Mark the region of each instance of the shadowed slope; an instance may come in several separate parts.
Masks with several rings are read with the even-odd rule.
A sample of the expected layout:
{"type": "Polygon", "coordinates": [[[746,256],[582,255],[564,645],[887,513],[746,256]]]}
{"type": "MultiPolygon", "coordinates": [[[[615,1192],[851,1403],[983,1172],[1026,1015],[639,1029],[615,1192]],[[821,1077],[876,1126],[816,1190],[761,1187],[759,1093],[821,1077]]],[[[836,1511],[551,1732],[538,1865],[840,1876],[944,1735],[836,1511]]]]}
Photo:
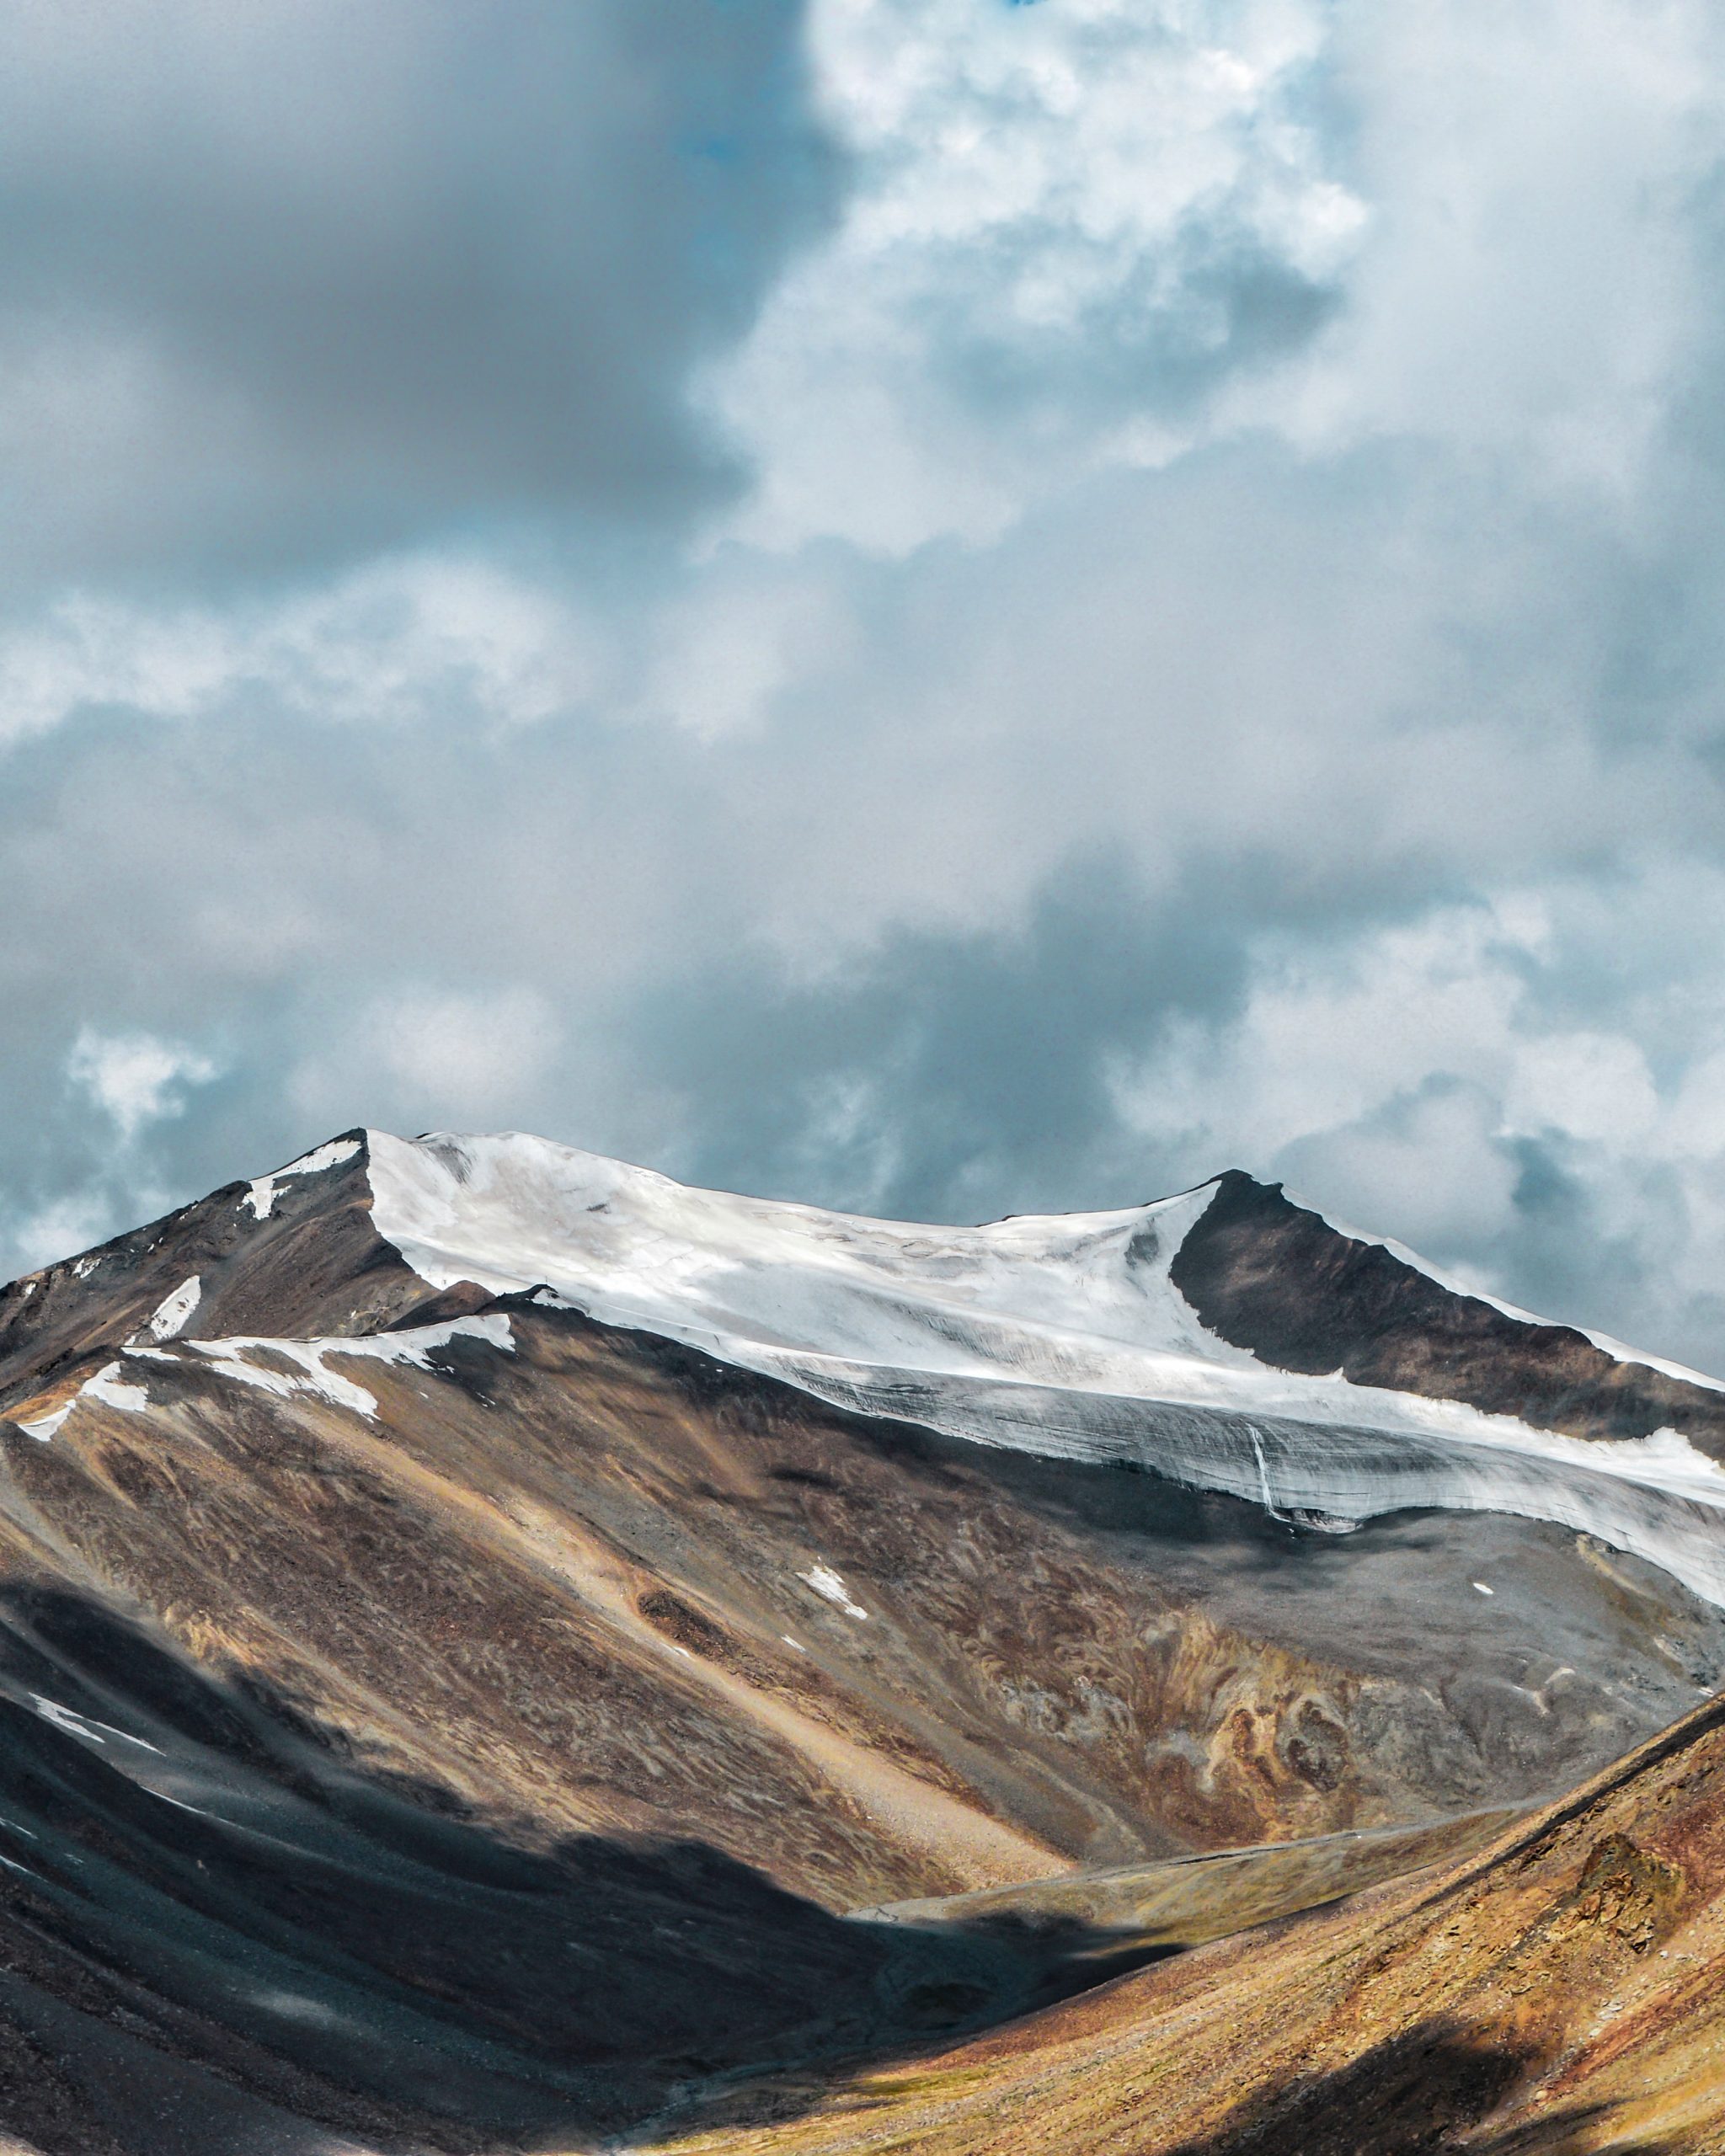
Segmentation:
{"type": "Polygon", "coordinates": [[[1327,1911],[1241,1935],[916,2065],[785,2094],[805,2116],[774,2125],[771,2087],[731,2100],[735,2124],[698,2130],[692,2111],[678,2119],[684,2156],[826,2156],[888,2148],[911,2156],[1087,2156],[1111,2147],[1146,2156],[1241,2156],[1300,2148],[1313,2156],[1416,2156],[1416,2152],[1699,2156],[1725,2143],[1725,1704],[1712,1703],[1609,1772],[1446,1874],[1397,1881],[1327,1911]]]}
{"type": "Polygon", "coordinates": [[[536,1851],[424,1806],[330,1757],[236,1688],[219,1685],[88,1598],[37,1588],[0,1597],[0,2012],[22,2056],[53,2055],[58,2125],[13,2105],[4,2121],[49,2148],[120,2148],[223,2156],[273,2147],[289,2125],[334,2127],[393,2147],[404,2137],[458,2149],[547,2135],[585,2138],[639,2114],[690,2074],[779,2057],[867,2051],[1059,1991],[1059,1954],[1012,1942],[844,1921],[700,1843],[640,1837],[574,1836],[536,1851]]]}

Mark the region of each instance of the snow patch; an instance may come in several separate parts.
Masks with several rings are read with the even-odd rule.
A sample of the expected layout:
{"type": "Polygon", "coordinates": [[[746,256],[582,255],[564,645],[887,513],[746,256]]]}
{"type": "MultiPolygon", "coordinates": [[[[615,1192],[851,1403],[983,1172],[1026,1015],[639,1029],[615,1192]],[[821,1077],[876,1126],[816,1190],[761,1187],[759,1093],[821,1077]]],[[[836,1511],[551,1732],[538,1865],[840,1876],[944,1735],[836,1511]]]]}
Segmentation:
{"type": "Polygon", "coordinates": [[[41,1416],[19,1421],[16,1426],[33,1438],[45,1443],[50,1441],[67,1419],[78,1396],[75,1393],[57,1407],[41,1416]]]}
{"type": "Polygon", "coordinates": [[[190,1320],[201,1299],[201,1277],[193,1274],[165,1298],[142,1330],[142,1337],[159,1342],[177,1336],[190,1320]]]}
{"type": "Polygon", "coordinates": [[[173,1806],[201,1817],[217,1819],[219,1816],[162,1790],[152,1788],[150,1794],[173,1806]]]}
{"type": "Polygon", "coordinates": [[[77,1398],[88,1397],[123,1412],[136,1412],[147,1409],[150,1401],[147,1389],[125,1382],[121,1376],[122,1363],[116,1361],[107,1365],[85,1383],[77,1398]]]}
{"type": "Polygon", "coordinates": [[[283,1398],[310,1394],[370,1420],[378,1407],[374,1395],[326,1368],[323,1358],[328,1353],[349,1353],[355,1343],[334,1339],[301,1342],[264,1337],[246,1337],[212,1342],[193,1341],[186,1344],[207,1359],[218,1374],[283,1398]],[[296,1366],[291,1373],[270,1369],[252,1358],[261,1353],[276,1357],[296,1366]]]}
{"type": "Polygon", "coordinates": [[[207,1358],[216,1374],[284,1398],[304,1389],[297,1377],[263,1369],[244,1359],[243,1351],[250,1346],[270,1347],[275,1343],[262,1340],[256,1342],[193,1342],[186,1344],[207,1358]]]}
{"type": "Polygon", "coordinates": [[[841,1576],[827,1565],[818,1563],[808,1570],[798,1573],[797,1577],[805,1582],[814,1592],[854,1619],[867,1620],[870,1614],[852,1598],[841,1576]]]}
{"type": "Polygon", "coordinates": [[[323,1358],[333,1350],[345,1352],[345,1343],[320,1341],[305,1342],[275,1340],[255,1343],[297,1365],[304,1375],[292,1388],[300,1392],[313,1392],[333,1404],[368,1418],[375,1416],[377,1406],[376,1397],[357,1385],[328,1369],[323,1358]]]}
{"type": "Polygon", "coordinates": [[[67,1732],[103,1745],[109,1737],[161,1757],[161,1748],[111,1725],[83,1716],[43,1695],[31,1694],[32,1703],[40,1716],[67,1732]]]}
{"type": "Polygon", "coordinates": [[[368,1419],[375,1417],[379,1404],[374,1394],[328,1368],[326,1358],[335,1356],[431,1369],[431,1354],[457,1337],[477,1338],[499,1352],[513,1352],[515,1345],[507,1313],[487,1313],[392,1333],[358,1338],[330,1337],[299,1341],[259,1336],[185,1342],[222,1375],[282,1397],[310,1394],[368,1419]],[[297,1374],[270,1369],[254,1359],[259,1353],[277,1357],[295,1365],[297,1374]]]}
{"type": "Polygon", "coordinates": [[[499,1352],[514,1353],[515,1343],[509,1315],[503,1312],[489,1312],[364,1338],[321,1343],[324,1348],[429,1369],[430,1354],[457,1338],[474,1338],[499,1352]]]}
{"type": "Polygon", "coordinates": [[[279,1193],[279,1185],[288,1179],[318,1173],[353,1159],[360,1150],[360,1141],[354,1139],[334,1139],[283,1167],[252,1181],[239,1202],[248,1206],[259,1222],[270,1217],[279,1193]]]}
{"type": "Polygon", "coordinates": [[[123,1412],[136,1412],[147,1409],[150,1401],[147,1390],[125,1382],[121,1375],[122,1363],[117,1360],[105,1365],[75,1389],[60,1405],[42,1415],[17,1421],[17,1427],[38,1441],[47,1442],[58,1432],[80,1402],[88,1397],[123,1412]]]}

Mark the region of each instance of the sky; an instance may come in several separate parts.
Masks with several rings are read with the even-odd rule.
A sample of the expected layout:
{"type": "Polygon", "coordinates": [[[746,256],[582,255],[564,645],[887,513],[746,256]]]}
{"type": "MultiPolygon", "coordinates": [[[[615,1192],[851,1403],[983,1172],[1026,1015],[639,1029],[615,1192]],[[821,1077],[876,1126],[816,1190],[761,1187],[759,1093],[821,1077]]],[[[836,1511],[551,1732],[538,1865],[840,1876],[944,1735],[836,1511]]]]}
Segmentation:
{"type": "Polygon", "coordinates": [[[1725,1372],[1725,15],[1701,0],[9,0],[0,40],[0,1273],[62,1256],[350,1127],[523,1129],[723,1187],[937,1222],[1136,1203],[1238,1165],[1521,1303],[1725,1372]]]}

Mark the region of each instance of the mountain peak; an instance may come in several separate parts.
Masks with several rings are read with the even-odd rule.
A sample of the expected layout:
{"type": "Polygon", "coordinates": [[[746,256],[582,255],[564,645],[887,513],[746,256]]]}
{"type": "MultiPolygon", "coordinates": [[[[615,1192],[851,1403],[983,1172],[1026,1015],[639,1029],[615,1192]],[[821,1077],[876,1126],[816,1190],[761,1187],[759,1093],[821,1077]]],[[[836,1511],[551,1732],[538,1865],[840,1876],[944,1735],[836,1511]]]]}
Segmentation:
{"type": "MultiPolygon", "coordinates": [[[[1224,1882],[1200,1929],[1298,1907],[1482,1838],[1481,1806],[1522,1806],[1670,1718],[1725,1667],[1725,1477],[1712,1458],[1720,1396],[1457,1291],[1238,1171],[1146,1205],[961,1227],[887,1221],[708,1190],[531,1135],[350,1132],[0,1294],[0,1529],[15,1576],[0,1582],[0,1945],[94,2076],[112,2078],[115,2023],[87,2010],[91,1972],[119,1969],[194,2076],[206,2049],[229,2102],[238,2040],[264,2103],[305,2086],[325,2128],[354,2123],[323,2074],[424,2100],[430,2058],[452,2072],[462,2144],[571,2137],[568,2088],[613,2073],[611,2119],[638,2117],[702,2059],[729,2069],[869,2028],[892,2047],[969,2015],[1002,2019],[1176,1936],[1142,1915],[1224,1882]],[[1270,1868],[1156,1870],[1155,1860],[1272,1841],[1270,1868]],[[1629,1437],[1577,1434],[1606,1413],[1658,1426],[1629,1437]],[[978,1925],[972,1894],[1008,1897],[1003,1926],[978,1925]],[[1467,1396],[1514,1383],[1519,1414],[1467,1396]],[[43,1903],[67,1953],[41,1952],[43,1903]]],[[[428,2139],[414,2111],[389,2143],[428,2139]]]]}
{"type": "Polygon", "coordinates": [[[1440,1502],[1556,1518],[1652,1555],[1704,1593],[1725,1592],[1725,1558],[1712,1525],[1725,1500],[1725,1396],[1712,1382],[1451,1286],[1400,1246],[1360,1236],[1237,1168],[1175,1196],[1113,1211],[1021,1216],[975,1227],[895,1222],[685,1186],[659,1172],[526,1134],[429,1133],[414,1140],[359,1129],[0,1294],[0,1406],[40,1428],[112,1358],[234,1337],[339,1341],[445,1322],[542,1289],[585,1317],[672,1340],[852,1411],[927,1424],[974,1442],[1149,1466],[1173,1478],[1255,1498],[1276,1513],[1347,1525],[1402,1504],[1440,1502]]]}

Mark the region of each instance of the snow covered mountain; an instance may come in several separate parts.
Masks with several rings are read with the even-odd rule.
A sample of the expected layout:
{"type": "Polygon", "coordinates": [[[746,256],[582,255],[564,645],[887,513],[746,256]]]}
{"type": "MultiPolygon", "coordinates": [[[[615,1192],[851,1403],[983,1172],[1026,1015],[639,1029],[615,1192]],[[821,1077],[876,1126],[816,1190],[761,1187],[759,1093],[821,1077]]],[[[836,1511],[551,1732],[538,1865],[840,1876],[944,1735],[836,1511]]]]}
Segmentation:
{"type": "Polygon", "coordinates": [[[1241,1175],[1122,1212],[951,1228],[889,1224],[720,1194],[526,1137],[398,1139],[359,1130],[0,1291],[0,2126],[40,2146],[161,2156],[163,2116],[204,2121],[186,2148],[377,2147],[584,2146],[638,2124],[693,2074],[903,2044],[1010,2015],[1167,1938],[1205,1938],[1448,1852],[1690,1710],[1725,1676],[1722,1393],[1708,1380],[1485,1301],[1241,1175]],[[1268,1843],[1286,1864],[1217,1854],[1268,1843]]]}
{"type": "MultiPolygon", "coordinates": [[[[1189,1486],[1231,1492],[1308,1526],[1343,1532],[1365,1518],[1413,1507],[1491,1511],[1552,1520],[1659,1563],[1707,1599],[1725,1604],[1725,1390],[1708,1377],[1457,1288],[1401,1246],[1344,1229],[1236,1171],[1175,1197],[1109,1213],[1012,1218],[972,1229],[894,1223],[688,1187],[654,1172],[522,1134],[400,1138],[354,1133],[207,1204],[231,1210],[230,1242],[267,1225],[288,1190],[334,1178],[360,1186],[376,1239],[366,1269],[375,1285],[386,1253],[458,1315],[488,1296],[538,1294],[612,1326],[641,1327],[857,1412],[912,1422],[967,1440],[1057,1457],[1139,1465],[1189,1486]]],[[[234,1258],[217,1252],[217,1267],[174,1281],[89,1384],[148,1388],[147,1365],[237,1329],[220,1284],[234,1258]]],[[[37,1277],[0,1299],[0,1372],[13,1326],[27,1333],[37,1277]]],[[[320,1315],[297,1285],[305,1331],[355,1330],[347,1305],[320,1315]]],[[[71,1404],[62,1397],[22,1422],[46,1437],[71,1404]]],[[[282,1336],[279,1295],[264,1331],[282,1336]]]]}
{"type": "MultiPolygon", "coordinates": [[[[1111,1213],[1010,1219],[972,1230],[890,1223],[685,1187],[653,1172],[526,1136],[396,1138],[371,1132],[336,1142],[280,1175],[319,1174],[364,1150],[374,1229],[432,1289],[543,1289],[606,1323],[640,1326],[861,1412],[914,1421],[964,1438],[1053,1455],[1132,1463],[1332,1529],[1412,1505],[1498,1511],[1556,1520],[1661,1563],[1708,1599],[1725,1600],[1725,1393],[1709,1378],[1452,1287],[1401,1246],[1356,1235],[1236,1171],[1173,1198],[1111,1213]]],[[[240,1203],[266,1214],[277,1181],[265,1177],[240,1203]]]]}

